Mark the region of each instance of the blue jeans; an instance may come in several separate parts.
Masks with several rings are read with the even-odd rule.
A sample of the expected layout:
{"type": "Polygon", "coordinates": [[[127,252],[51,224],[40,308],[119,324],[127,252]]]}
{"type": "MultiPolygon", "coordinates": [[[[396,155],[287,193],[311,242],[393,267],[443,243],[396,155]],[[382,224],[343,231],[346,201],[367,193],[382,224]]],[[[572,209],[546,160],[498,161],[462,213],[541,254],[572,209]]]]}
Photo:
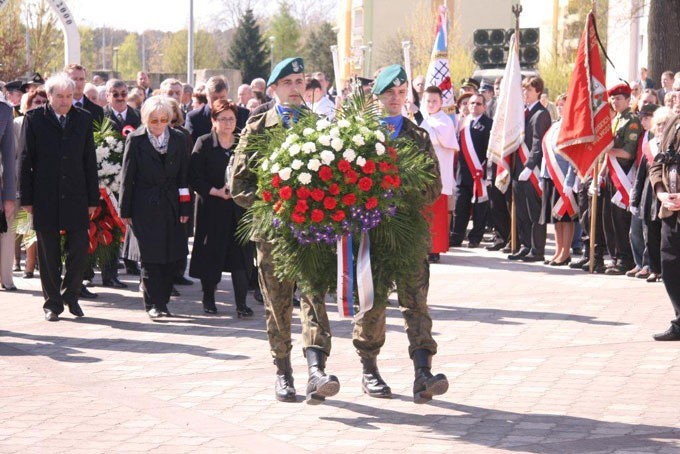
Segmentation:
{"type": "Polygon", "coordinates": [[[630,233],[629,237],[634,261],[636,266],[641,269],[644,267],[648,267],[649,261],[648,252],[647,254],[644,237],[645,239],[644,231],[646,227],[644,221],[636,215],[633,215],[631,220],[630,233]]]}

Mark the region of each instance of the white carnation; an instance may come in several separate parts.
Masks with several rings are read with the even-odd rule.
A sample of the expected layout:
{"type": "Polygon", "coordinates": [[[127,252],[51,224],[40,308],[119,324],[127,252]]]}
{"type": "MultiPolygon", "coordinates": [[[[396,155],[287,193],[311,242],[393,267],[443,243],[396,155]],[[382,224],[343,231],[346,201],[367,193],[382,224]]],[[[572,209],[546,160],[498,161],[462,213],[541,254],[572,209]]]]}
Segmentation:
{"type": "Polygon", "coordinates": [[[315,143],[311,142],[306,142],[306,143],[302,145],[302,151],[306,154],[310,154],[315,152],[316,151],[316,147],[315,143]]]}
{"type": "Polygon", "coordinates": [[[314,171],[314,172],[318,171],[321,165],[321,161],[317,159],[312,159],[308,162],[307,167],[308,169],[314,171]]]}
{"type": "Polygon", "coordinates": [[[328,135],[321,135],[318,140],[321,145],[326,146],[330,146],[332,138],[328,135]]]}
{"type": "Polygon", "coordinates": [[[344,119],[337,121],[337,124],[339,128],[346,128],[351,126],[351,124],[348,120],[344,119]]]}
{"type": "Polygon", "coordinates": [[[374,132],[375,136],[380,142],[384,142],[385,141],[385,137],[382,131],[378,130],[377,130],[375,131],[374,132]]]}
{"type": "Polygon", "coordinates": [[[274,160],[275,162],[278,156],[278,151],[277,153],[276,151],[271,154],[269,159],[273,162],[274,160]]]}
{"type": "Polygon", "coordinates": [[[335,159],[335,154],[331,151],[329,150],[325,150],[321,152],[320,157],[322,161],[325,165],[330,165],[335,159]]]}
{"type": "Polygon", "coordinates": [[[385,152],[385,146],[381,143],[379,142],[375,144],[375,146],[376,154],[379,156],[383,155],[385,152]]]}
{"type": "Polygon", "coordinates": [[[118,153],[122,153],[124,150],[124,145],[122,141],[118,141],[115,147],[115,151],[118,153]]]}
{"type": "Polygon", "coordinates": [[[111,147],[115,146],[116,142],[116,140],[114,137],[110,136],[109,136],[105,138],[105,142],[111,147]]]}
{"type": "Polygon", "coordinates": [[[363,167],[366,163],[366,159],[361,156],[360,156],[356,158],[356,164],[361,167],[363,167]]]}
{"type": "Polygon", "coordinates": [[[269,160],[265,159],[264,159],[261,165],[262,170],[267,171],[269,167],[269,160]]]}
{"type": "Polygon", "coordinates": [[[295,143],[296,144],[291,145],[288,151],[291,157],[296,155],[300,153],[301,149],[301,147],[299,144],[295,143]]]}
{"type": "Polygon", "coordinates": [[[340,131],[338,127],[335,127],[331,129],[329,133],[331,137],[333,137],[335,138],[340,136],[340,131]]]}
{"type": "Polygon", "coordinates": [[[310,173],[304,172],[298,176],[298,180],[301,184],[305,185],[309,185],[307,184],[311,183],[312,177],[310,173]]]}
{"type": "Polygon", "coordinates": [[[271,173],[278,173],[280,169],[280,167],[279,163],[274,163],[271,167],[271,173]]]}
{"type": "Polygon", "coordinates": [[[294,170],[298,170],[302,167],[304,163],[300,160],[299,159],[295,159],[291,164],[291,168],[294,170]]]}
{"type": "Polygon", "coordinates": [[[281,150],[287,150],[290,145],[290,143],[286,141],[287,142],[282,143],[280,147],[281,150]]]}
{"type": "Polygon", "coordinates": [[[356,152],[352,149],[348,149],[343,152],[343,158],[349,162],[353,162],[356,157],[356,152]]]}
{"type": "Polygon", "coordinates": [[[354,136],[353,136],[352,140],[356,146],[361,146],[365,145],[365,140],[363,136],[358,134],[354,136]]]}
{"type": "Polygon", "coordinates": [[[360,132],[365,136],[369,135],[371,131],[365,126],[361,126],[359,129],[360,132]]]}
{"type": "Polygon", "coordinates": [[[333,138],[331,142],[331,146],[335,151],[339,151],[344,147],[344,143],[343,142],[340,138],[336,137],[334,138],[333,138]]]}
{"type": "Polygon", "coordinates": [[[279,177],[284,181],[286,181],[290,179],[292,171],[292,169],[288,167],[285,167],[278,172],[279,177]]]}
{"type": "Polygon", "coordinates": [[[307,137],[315,133],[315,130],[311,128],[305,128],[302,133],[304,137],[307,137]]]}
{"type": "Polygon", "coordinates": [[[324,118],[317,121],[316,126],[317,131],[322,131],[326,129],[331,126],[331,122],[324,118]]]}
{"type": "Polygon", "coordinates": [[[108,158],[110,154],[110,150],[106,147],[102,146],[100,146],[96,148],[96,154],[97,162],[100,163],[105,159],[108,158]]]}
{"type": "Polygon", "coordinates": [[[291,144],[298,140],[299,138],[299,136],[297,134],[293,133],[289,135],[286,140],[288,142],[291,144]]]}

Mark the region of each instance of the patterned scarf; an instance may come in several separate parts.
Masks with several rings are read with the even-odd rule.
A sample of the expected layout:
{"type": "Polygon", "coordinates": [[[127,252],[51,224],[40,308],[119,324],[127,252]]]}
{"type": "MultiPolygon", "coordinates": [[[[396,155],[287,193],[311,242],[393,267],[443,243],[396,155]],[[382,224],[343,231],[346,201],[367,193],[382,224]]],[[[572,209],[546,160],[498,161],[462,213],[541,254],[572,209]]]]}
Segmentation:
{"type": "Polygon", "coordinates": [[[293,123],[297,123],[299,116],[299,109],[294,109],[280,105],[276,105],[277,112],[282,120],[283,124],[285,128],[289,128],[291,125],[291,119],[293,123]]]}
{"type": "Polygon", "coordinates": [[[160,154],[166,154],[170,135],[168,128],[166,128],[163,134],[159,137],[154,136],[147,127],[147,135],[152,145],[156,150],[160,154]]]}
{"type": "Polygon", "coordinates": [[[380,124],[386,127],[391,134],[391,138],[396,139],[400,132],[402,128],[403,124],[403,116],[401,115],[390,117],[385,117],[380,120],[380,124]]]}

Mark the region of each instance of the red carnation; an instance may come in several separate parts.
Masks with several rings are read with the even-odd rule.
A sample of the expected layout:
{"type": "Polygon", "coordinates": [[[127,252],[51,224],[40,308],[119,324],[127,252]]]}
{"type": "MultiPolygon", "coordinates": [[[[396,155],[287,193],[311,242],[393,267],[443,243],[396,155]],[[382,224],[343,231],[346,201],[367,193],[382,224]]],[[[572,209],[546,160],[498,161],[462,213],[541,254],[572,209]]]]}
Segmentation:
{"type": "Polygon", "coordinates": [[[376,165],[374,161],[368,160],[362,168],[363,173],[368,174],[372,174],[374,173],[376,169],[376,165]]]}
{"type": "Polygon", "coordinates": [[[368,198],[365,204],[365,208],[370,210],[371,209],[375,208],[378,204],[378,200],[374,197],[369,197],[371,198],[368,198]]]}
{"type": "Polygon", "coordinates": [[[281,181],[282,181],[278,174],[277,175],[276,173],[272,179],[272,186],[275,188],[279,188],[281,181]]]}
{"type": "Polygon", "coordinates": [[[385,161],[381,161],[379,164],[379,168],[381,172],[386,173],[390,172],[392,169],[392,165],[385,161]]]}
{"type": "Polygon", "coordinates": [[[346,195],[342,197],[342,203],[347,206],[350,206],[355,204],[357,199],[355,194],[346,194],[346,195]]]}
{"type": "Polygon", "coordinates": [[[329,194],[336,196],[340,193],[340,188],[338,184],[334,183],[330,185],[330,186],[328,189],[329,194]]]}
{"type": "Polygon", "coordinates": [[[388,147],[388,149],[387,149],[390,155],[393,159],[396,159],[397,157],[396,149],[392,147],[388,147]]]}
{"type": "Polygon", "coordinates": [[[305,213],[308,211],[309,207],[306,200],[299,200],[296,204],[294,210],[295,212],[300,213],[305,213]]]}
{"type": "Polygon", "coordinates": [[[279,190],[279,195],[283,200],[288,200],[292,197],[293,193],[292,188],[289,186],[285,186],[279,190]]]}
{"type": "Polygon", "coordinates": [[[324,218],[324,214],[322,210],[318,209],[314,209],[311,214],[311,220],[316,223],[317,223],[321,222],[324,218]]]}
{"type": "Polygon", "coordinates": [[[272,193],[269,191],[266,190],[262,192],[262,199],[266,202],[270,202],[272,199],[272,193]]]}
{"type": "Polygon", "coordinates": [[[333,174],[332,169],[328,166],[322,166],[319,171],[319,177],[320,177],[322,181],[326,181],[330,180],[333,176],[333,174]]]}
{"type": "Polygon", "coordinates": [[[297,197],[300,199],[304,200],[306,199],[310,196],[311,192],[306,187],[302,186],[296,190],[297,197]]]}
{"type": "Polygon", "coordinates": [[[332,210],[336,207],[337,203],[337,200],[334,198],[330,197],[326,197],[324,200],[324,208],[328,210],[332,210]]]}
{"type": "Polygon", "coordinates": [[[293,213],[291,217],[292,221],[298,224],[304,223],[306,220],[306,218],[304,214],[297,213],[293,213]]]}
{"type": "Polygon", "coordinates": [[[381,185],[382,188],[385,189],[389,189],[392,185],[393,187],[393,177],[390,175],[385,175],[382,180],[381,185]]]}
{"type": "Polygon", "coordinates": [[[391,178],[393,178],[393,184],[395,188],[399,188],[400,186],[400,177],[397,175],[395,175],[391,178]]]}
{"type": "Polygon", "coordinates": [[[373,185],[373,182],[371,178],[366,177],[362,177],[359,181],[358,185],[361,190],[365,192],[369,190],[370,190],[373,185]]]}
{"type": "Polygon", "coordinates": [[[351,169],[351,164],[347,160],[343,159],[339,161],[337,166],[340,171],[344,173],[351,169]]]}
{"type": "Polygon", "coordinates": [[[350,170],[345,173],[345,182],[349,184],[355,184],[358,179],[358,173],[352,170],[350,170]]]}
{"type": "Polygon", "coordinates": [[[334,221],[339,222],[345,219],[346,215],[344,211],[340,210],[338,210],[331,216],[334,221]]]}
{"type": "Polygon", "coordinates": [[[318,188],[316,188],[311,191],[311,198],[316,201],[319,202],[324,199],[325,195],[324,191],[318,188]]]}

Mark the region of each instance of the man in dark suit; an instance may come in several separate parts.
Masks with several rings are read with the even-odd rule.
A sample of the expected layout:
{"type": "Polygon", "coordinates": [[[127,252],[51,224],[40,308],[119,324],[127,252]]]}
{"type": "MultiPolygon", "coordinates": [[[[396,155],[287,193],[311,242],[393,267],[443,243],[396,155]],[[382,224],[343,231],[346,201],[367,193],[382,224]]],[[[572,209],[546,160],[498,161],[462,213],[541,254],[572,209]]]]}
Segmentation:
{"type": "MultiPolygon", "coordinates": [[[[128,93],[128,87],[124,81],[117,79],[110,79],[106,84],[107,105],[104,109],[104,116],[111,120],[114,129],[121,133],[126,127],[130,127],[136,130],[141,124],[141,118],[139,113],[127,105],[126,100],[128,93]]],[[[117,259],[110,263],[102,266],[102,282],[105,287],[124,288],[128,286],[118,279],[117,259]]],[[[137,262],[125,259],[125,264],[128,274],[139,275],[140,271],[137,262]]]]}
{"type": "Polygon", "coordinates": [[[482,239],[487,220],[489,205],[485,179],[486,175],[486,155],[491,129],[493,122],[485,113],[486,103],[483,95],[477,94],[469,98],[470,116],[466,120],[467,124],[461,130],[459,142],[461,146],[461,157],[459,161],[459,171],[456,179],[458,184],[456,195],[454,223],[452,238],[454,246],[459,246],[464,239],[471,212],[472,211],[473,228],[468,235],[469,244],[470,248],[478,247],[482,239]],[[476,185],[481,189],[480,184],[484,186],[482,195],[475,191],[476,185]],[[481,167],[470,169],[470,163],[474,167],[477,162],[481,167]]]}
{"type": "Polygon", "coordinates": [[[88,236],[89,218],[99,203],[97,167],[91,115],[86,111],[72,106],[74,83],[65,73],[60,73],[47,80],[46,89],[49,103],[45,107],[35,109],[27,113],[24,123],[25,144],[21,158],[20,198],[22,206],[33,215],[33,225],[37,234],[41,284],[45,298],[44,309],[46,321],[57,321],[66,304],[73,315],[81,318],[84,314],[78,303],[78,297],[82,283],[82,276],[88,260],[88,236]],[[61,277],[62,265],[61,231],[65,232],[66,248],[65,276],[61,277]]]}
{"type": "Polygon", "coordinates": [[[671,71],[663,71],[660,81],[662,86],[657,91],[657,96],[659,101],[659,105],[663,107],[664,103],[665,96],[668,92],[672,91],[672,87],[674,79],[674,73],[671,71]]]}
{"type": "Polygon", "coordinates": [[[522,159],[520,150],[514,154],[513,179],[513,188],[515,199],[519,239],[521,246],[519,250],[507,257],[511,260],[520,260],[528,262],[544,261],[546,234],[546,225],[540,223],[542,207],[542,198],[535,185],[539,182],[533,170],[540,169],[542,161],[542,141],[543,137],[551,125],[550,114],[539,101],[544,85],[543,80],[536,75],[523,80],[522,88],[525,105],[525,135],[524,142],[527,152],[526,160],[522,159]]]}
{"type": "Polygon", "coordinates": [[[152,96],[153,91],[148,73],[144,71],[138,72],[136,81],[139,88],[143,91],[144,95],[144,100],[145,100],[152,96]]]}
{"type": "MultiPolygon", "coordinates": [[[[211,110],[211,104],[220,99],[228,100],[228,92],[229,88],[227,83],[223,76],[212,76],[206,83],[206,95],[209,102],[201,108],[188,112],[185,123],[185,128],[191,133],[194,144],[200,136],[207,134],[212,131],[211,110]]],[[[236,130],[237,135],[243,130],[250,115],[250,110],[238,106],[236,130]]]]}

